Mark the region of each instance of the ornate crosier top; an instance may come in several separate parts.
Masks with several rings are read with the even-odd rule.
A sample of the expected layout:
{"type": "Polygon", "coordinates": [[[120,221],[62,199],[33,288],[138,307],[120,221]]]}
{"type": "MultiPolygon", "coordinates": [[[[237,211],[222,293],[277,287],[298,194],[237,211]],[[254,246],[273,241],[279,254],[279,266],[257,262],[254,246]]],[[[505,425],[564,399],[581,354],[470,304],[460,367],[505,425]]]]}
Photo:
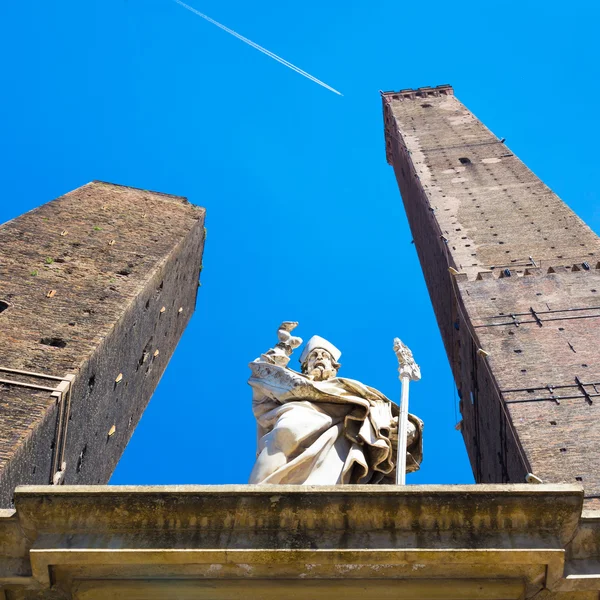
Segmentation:
{"type": "Polygon", "coordinates": [[[421,379],[420,369],[414,360],[412,352],[405,344],[403,344],[399,338],[395,338],[393,348],[399,363],[399,378],[408,378],[412,381],[417,381],[421,379]]]}

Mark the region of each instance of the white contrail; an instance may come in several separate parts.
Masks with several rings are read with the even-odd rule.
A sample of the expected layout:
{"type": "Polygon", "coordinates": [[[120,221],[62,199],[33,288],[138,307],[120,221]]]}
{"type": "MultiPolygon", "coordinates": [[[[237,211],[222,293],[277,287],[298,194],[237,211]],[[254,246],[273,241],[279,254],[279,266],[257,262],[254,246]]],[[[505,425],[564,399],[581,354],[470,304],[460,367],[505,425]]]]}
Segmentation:
{"type": "Polygon", "coordinates": [[[190,11],[249,45],[303,76],[331,91],[338,95],[342,96],[343,94],[296,66],[248,39],[188,5],[181,0],[172,0],[175,2],[190,11]]]}

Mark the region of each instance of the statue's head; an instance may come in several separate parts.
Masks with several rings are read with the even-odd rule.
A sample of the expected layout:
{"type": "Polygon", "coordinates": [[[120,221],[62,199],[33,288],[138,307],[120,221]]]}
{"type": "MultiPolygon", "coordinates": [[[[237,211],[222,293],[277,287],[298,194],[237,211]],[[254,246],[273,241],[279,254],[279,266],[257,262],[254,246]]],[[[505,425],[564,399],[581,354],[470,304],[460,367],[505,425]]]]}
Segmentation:
{"type": "Polygon", "coordinates": [[[342,353],[332,344],[319,336],[313,336],[307,343],[301,355],[300,359],[302,372],[312,379],[317,381],[321,381],[333,378],[337,376],[337,372],[341,365],[338,361],[342,353]]]}

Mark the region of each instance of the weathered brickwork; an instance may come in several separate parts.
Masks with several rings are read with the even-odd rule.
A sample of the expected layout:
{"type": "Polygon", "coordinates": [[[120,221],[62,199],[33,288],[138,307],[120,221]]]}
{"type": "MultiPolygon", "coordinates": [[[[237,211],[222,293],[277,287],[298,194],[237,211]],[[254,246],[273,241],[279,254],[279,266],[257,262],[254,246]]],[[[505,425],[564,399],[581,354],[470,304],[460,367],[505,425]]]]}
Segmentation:
{"type": "Polygon", "coordinates": [[[600,497],[600,327],[600,239],[496,137],[454,97],[451,86],[383,93],[387,157],[396,175],[433,305],[461,399],[462,431],[477,482],[522,482],[529,471],[546,482],[583,483],[589,506],[600,497]]]}
{"type": "Polygon", "coordinates": [[[0,372],[0,379],[23,382],[53,389],[58,381],[14,374],[14,369],[61,378],[68,374],[75,374],[69,406],[62,406],[50,392],[14,385],[0,385],[0,506],[10,505],[15,485],[30,483],[46,484],[52,480],[58,455],[66,462],[65,484],[106,484],[164,370],[194,309],[204,242],[204,210],[190,204],[183,198],[94,181],[0,227],[0,306],[7,307],[0,312],[0,367],[9,371],[0,372]],[[56,447],[63,440],[64,449],[56,447]]]}

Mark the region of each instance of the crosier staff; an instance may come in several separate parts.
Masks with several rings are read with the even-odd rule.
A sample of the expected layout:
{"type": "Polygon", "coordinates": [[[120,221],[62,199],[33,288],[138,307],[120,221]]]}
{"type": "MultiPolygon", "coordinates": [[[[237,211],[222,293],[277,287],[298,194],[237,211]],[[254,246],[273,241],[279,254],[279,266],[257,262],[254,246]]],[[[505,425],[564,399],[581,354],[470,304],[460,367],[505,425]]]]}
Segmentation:
{"type": "Polygon", "coordinates": [[[410,381],[419,381],[421,377],[419,366],[415,362],[412,353],[408,347],[402,343],[399,338],[395,338],[393,348],[399,363],[399,378],[401,382],[401,397],[398,424],[398,441],[396,471],[396,484],[401,485],[406,485],[406,461],[407,439],[409,388],[410,381]]]}

